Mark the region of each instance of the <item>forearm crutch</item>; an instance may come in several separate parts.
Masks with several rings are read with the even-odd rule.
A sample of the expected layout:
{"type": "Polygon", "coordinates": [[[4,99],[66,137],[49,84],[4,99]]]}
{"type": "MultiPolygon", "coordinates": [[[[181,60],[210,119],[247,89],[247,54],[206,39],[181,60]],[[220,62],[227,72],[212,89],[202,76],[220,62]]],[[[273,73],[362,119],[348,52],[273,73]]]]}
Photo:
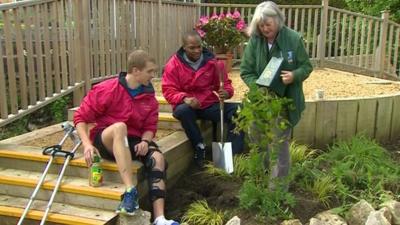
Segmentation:
{"type": "Polygon", "coordinates": [[[61,141],[57,145],[46,147],[43,151],[42,155],[51,155],[51,156],[41,177],[40,178],[38,183],[30,198],[28,203],[17,225],[21,225],[25,218],[37,194],[45,179],[49,169],[51,166],[55,157],[66,157],[64,164],[60,173],[55,187],[46,209],[45,213],[42,218],[41,224],[44,224],[48,213],[50,209],[56,193],[60,184],[67,165],[68,165],[69,161],[74,157],[74,154],[81,143],[81,141],[78,136],[74,127],[70,123],[66,122],[62,124],[63,131],[64,129],[65,134],[61,141]],[[62,151],[62,146],[68,137],[72,139],[74,146],[70,152],[66,151],[62,151]]]}

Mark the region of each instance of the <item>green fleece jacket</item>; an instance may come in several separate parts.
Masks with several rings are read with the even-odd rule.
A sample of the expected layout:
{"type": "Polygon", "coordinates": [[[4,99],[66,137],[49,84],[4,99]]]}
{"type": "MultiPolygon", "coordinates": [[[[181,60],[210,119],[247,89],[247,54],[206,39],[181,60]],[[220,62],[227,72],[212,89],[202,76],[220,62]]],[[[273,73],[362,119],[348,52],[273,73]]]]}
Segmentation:
{"type": "Polygon", "coordinates": [[[250,39],[243,55],[240,67],[240,75],[244,82],[249,86],[255,82],[261,74],[271,58],[272,56],[285,58],[280,69],[285,70],[292,71],[294,75],[294,80],[292,84],[287,85],[284,96],[293,100],[294,109],[288,111],[288,118],[291,125],[293,127],[297,124],[305,107],[305,103],[302,83],[309,75],[313,69],[307,53],[301,36],[296,32],[288,27],[284,26],[279,32],[275,42],[270,50],[268,49],[268,45],[263,36],[253,35],[250,39]]]}

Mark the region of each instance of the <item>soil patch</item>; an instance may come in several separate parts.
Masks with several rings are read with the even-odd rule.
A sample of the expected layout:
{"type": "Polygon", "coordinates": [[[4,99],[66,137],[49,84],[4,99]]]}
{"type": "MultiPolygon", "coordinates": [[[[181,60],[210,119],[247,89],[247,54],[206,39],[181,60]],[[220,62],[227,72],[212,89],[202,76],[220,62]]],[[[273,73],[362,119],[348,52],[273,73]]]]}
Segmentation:
{"type": "MultiPolygon", "coordinates": [[[[325,99],[349,98],[360,97],[368,97],[400,93],[400,82],[385,80],[358,74],[345,72],[326,68],[314,69],[309,78],[304,81],[303,86],[305,97],[308,100],[314,100],[316,95],[316,90],[323,90],[325,99]]],[[[232,71],[229,76],[232,81],[235,90],[235,94],[231,100],[241,100],[248,89],[241,79],[239,71],[232,71]]],[[[153,84],[156,90],[157,95],[162,96],[160,80],[158,79],[154,79],[153,84]]]]}
{"type": "MultiPolygon", "coordinates": [[[[240,181],[233,181],[211,176],[200,172],[192,165],[181,178],[177,181],[175,186],[169,189],[166,201],[166,215],[170,218],[174,218],[178,220],[183,216],[191,203],[200,200],[206,200],[210,207],[214,210],[219,210],[228,211],[228,219],[236,215],[241,219],[241,224],[252,225],[278,225],[283,221],[271,221],[267,219],[257,218],[256,213],[258,212],[237,209],[239,205],[239,200],[238,195],[241,183],[240,181]]],[[[326,206],[316,200],[313,195],[298,188],[292,183],[288,191],[294,195],[296,202],[295,206],[289,210],[293,213],[293,219],[298,219],[304,224],[308,223],[310,219],[318,213],[327,210],[326,206]]],[[[400,163],[400,139],[393,142],[387,143],[382,145],[391,155],[396,162],[400,163]]],[[[330,206],[333,208],[340,206],[340,202],[336,199],[331,202],[330,206]]]]}

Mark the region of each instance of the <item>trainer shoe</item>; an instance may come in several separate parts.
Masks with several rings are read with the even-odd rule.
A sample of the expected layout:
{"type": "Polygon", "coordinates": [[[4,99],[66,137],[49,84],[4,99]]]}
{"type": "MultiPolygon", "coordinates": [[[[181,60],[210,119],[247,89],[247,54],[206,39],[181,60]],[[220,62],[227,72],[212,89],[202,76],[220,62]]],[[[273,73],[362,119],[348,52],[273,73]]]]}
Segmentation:
{"type": "Polygon", "coordinates": [[[154,221],[153,224],[154,225],[180,225],[179,223],[173,220],[168,220],[164,218],[166,217],[162,216],[157,217],[154,221]]]}
{"type": "Polygon", "coordinates": [[[122,214],[133,215],[134,215],[135,211],[135,210],[139,208],[138,201],[138,193],[136,188],[134,187],[130,187],[132,188],[128,188],[126,192],[122,195],[122,200],[116,211],[116,213],[122,214]]]}
{"type": "Polygon", "coordinates": [[[205,148],[196,147],[194,154],[194,161],[196,165],[199,168],[197,169],[203,170],[204,168],[205,163],[204,163],[206,151],[205,148]]]}

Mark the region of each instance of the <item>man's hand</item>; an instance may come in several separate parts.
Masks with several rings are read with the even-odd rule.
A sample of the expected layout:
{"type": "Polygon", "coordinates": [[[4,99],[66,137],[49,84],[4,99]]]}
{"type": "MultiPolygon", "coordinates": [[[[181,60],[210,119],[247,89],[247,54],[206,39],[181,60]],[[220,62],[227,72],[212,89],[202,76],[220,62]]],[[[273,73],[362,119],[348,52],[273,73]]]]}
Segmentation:
{"type": "Polygon", "coordinates": [[[92,165],[92,161],[94,154],[100,155],[97,149],[91,144],[88,144],[83,146],[84,148],[84,155],[86,163],[89,167],[92,165]]]}
{"type": "Polygon", "coordinates": [[[192,97],[185,97],[183,101],[184,101],[184,103],[189,105],[191,108],[195,109],[199,109],[200,107],[200,102],[196,99],[198,98],[192,97]]]}
{"type": "Polygon", "coordinates": [[[225,89],[221,88],[220,88],[218,92],[218,96],[220,100],[224,100],[229,98],[229,94],[225,89]]]}
{"type": "Polygon", "coordinates": [[[291,72],[293,71],[283,71],[282,69],[281,74],[282,82],[286,85],[293,83],[294,77],[293,73],[291,72]]]}
{"type": "Polygon", "coordinates": [[[134,148],[135,150],[136,156],[145,156],[147,153],[149,148],[149,144],[147,142],[143,141],[139,142],[141,143],[136,144],[134,148]]]}

